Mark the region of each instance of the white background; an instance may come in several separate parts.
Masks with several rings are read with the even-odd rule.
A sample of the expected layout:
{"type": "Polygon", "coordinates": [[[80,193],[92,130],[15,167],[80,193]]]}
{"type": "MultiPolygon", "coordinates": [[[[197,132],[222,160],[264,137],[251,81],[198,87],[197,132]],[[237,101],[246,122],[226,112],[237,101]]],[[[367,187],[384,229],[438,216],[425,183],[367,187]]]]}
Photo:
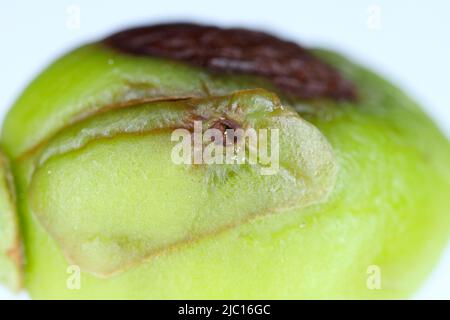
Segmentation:
{"type": "MultiPolygon", "coordinates": [[[[218,1],[192,0],[186,1],[161,0],[157,1],[123,0],[119,1],[93,0],[81,0],[75,1],[53,0],[28,1],[22,0],[2,1],[0,5],[0,119],[30,80],[56,57],[85,42],[98,39],[112,32],[131,25],[152,23],[170,20],[183,20],[218,24],[225,26],[245,26],[269,30],[308,46],[322,46],[338,50],[375,69],[402,87],[421,102],[446,133],[450,137],[450,36],[450,2],[443,0],[381,0],[377,1],[355,0],[288,1],[282,0],[271,1],[225,0],[218,1]],[[73,15],[79,10],[79,26],[73,15]]],[[[437,268],[415,298],[441,298],[450,299],[450,247],[437,268]]],[[[0,298],[15,298],[0,287],[0,298]]],[[[23,294],[17,297],[27,297],[23,294]]]]}

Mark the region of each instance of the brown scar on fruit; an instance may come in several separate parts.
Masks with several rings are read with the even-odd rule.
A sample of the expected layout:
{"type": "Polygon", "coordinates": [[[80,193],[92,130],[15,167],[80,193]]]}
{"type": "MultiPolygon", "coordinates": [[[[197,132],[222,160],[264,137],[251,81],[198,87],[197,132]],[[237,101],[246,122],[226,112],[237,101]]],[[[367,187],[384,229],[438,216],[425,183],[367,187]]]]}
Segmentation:
{"type": "Polygon", "coordinates": [[[152,56],[180,61],[218,73],[255,75],[270,81],[283,93],[294,98],[309,99],[327,98],[338,101],[356,100],[357,92],[355,85],[345,78],[334,68],[315,56],[308,50],[292,42],[281,39],[267,33],[239,28],[232,28],[228,29],[187,23],[171,23],[129,29],[112,35],[104,40],[104,44],[122,53],[140,56],[152,56]]]}
{"type": "MultiPolygon", "coordinates": [[[[218,120],[214,121],[212,125],[208,128],[211,129],[216,129],[220,131],[222,135],[221,141],[216,142],[225,146],[229,146],[237,143],[238,137],[236,136],[233,137],[233,141],[228,141],[228,130],[236,130],[242,128],[240,124],[233,120],[223,117],[225,118],[219,118],[218,120]]],[[[215,141],[214,137],[212,137],[212,141],[215,141]]]]}

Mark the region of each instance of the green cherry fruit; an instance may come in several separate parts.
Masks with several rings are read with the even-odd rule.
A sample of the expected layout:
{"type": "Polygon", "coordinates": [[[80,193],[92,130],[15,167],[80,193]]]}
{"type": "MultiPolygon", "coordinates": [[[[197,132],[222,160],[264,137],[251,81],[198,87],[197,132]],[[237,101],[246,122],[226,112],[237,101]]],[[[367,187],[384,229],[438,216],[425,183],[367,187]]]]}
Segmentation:
{"type": "MultiPolygon", "coordinates": [[[[1,208],[7,217],[0,227],[1,242],[11,249],[11,236],[16,236],[14,209],[16,203],[26,261],[23,270],[25,286],[33,298],[129,298],[147,299],[204,298],[403,298],[415,293],[436,262],[449,236],[450,148],[448,141],[413,101],[382,78],[336,54],[322,50],[309,50],[260,32],[182,24],[173,24],[131,29],[73,51],[49,66],[25,91],[5,118],[1,142],[12,168],[16,189],[3,185],[1,208]],[[202,133],[216,128],[224,141],[202,139],[202,151],[221,146],[224,150],[244,150],[243,163],[178,163],[173,159],[182,151],[192,151],[186,159],[191,160],[196,148],[181,148],[173,132],[195,133],[196,123],[202,123],[202,133]],[[278,140],[268,140],[267,155],[279,154],[277,171],[265,172],[270,166],[256,150],[239,144],[246,139],[229,139],[226,129],[253,129],[257,132],[277,133],[278,140]],[[259,162],[249,163],[250,156],[256,152],[259,162]]],[[[4,267],[5,249],[0,249],[0,273],[7,282],[20,276],[18,263],[4,267]]]]}

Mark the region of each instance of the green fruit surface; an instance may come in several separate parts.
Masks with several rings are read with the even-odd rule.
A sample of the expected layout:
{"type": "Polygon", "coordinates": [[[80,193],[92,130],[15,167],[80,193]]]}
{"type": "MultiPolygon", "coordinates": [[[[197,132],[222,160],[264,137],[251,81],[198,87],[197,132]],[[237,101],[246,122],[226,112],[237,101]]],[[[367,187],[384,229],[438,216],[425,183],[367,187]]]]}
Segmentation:
{"type": "Polygon", "coordinates": [[[137,107],[114,110],[80,123],[59,134],[45,149],[38,161],[29,185],[30,205],[38,218],[52,235],[59,241],[69,259],[83,270],[101,276],[109,276],[154,255],[206,237],[212,237],[225,229],[232,228],[262,215],[274,214],[292,207],[304,207],[323,200],[328,194],[334,183],[335,167],[332,151],[325,139],[315,127],[298,117],[295,111],[283,109],[273,94],[258,90],[240,92],[224,98],[152,103],[137,107]],[[171,130],[164,129],[183,127],[192,117],[204,119],[204,125],[224,115],[255,129],[270,127],[279,129],[281,154],[279,173],[271,175],[261,175],[261,166],[247,164],[237,165],[217,164],[177,165],[172,162],[171,130]]]}
{"type": "Polygon", "coordinates": [[[12,177],[9,169],[9,165],[7,160],[1,152],[0,155],[0,239],[0,283],[4,284],[10,289],[15,291],[19,290],[22,284],[21,261],[21,251],[19,239],[17,215],[15,203],[15,198],[14,187],[12,184],[12,177]]]}
{"type": "MultiPolygon", "coordinates": [[[[11,159],[19,196],[19,213],[26,252],[25,285],[33,298],[136,298],[141,299],[210,298],[405,298],[417,290],[436,262],[448,239],[450,228],[450,145],[436,127],[407,96],[381,78],[333,53],[315,51],[357,85],[359,96],[358,102],[304,101],[289,102],[301,115],[296,115],[285,105],[275,116],[265,108],[278,102],[264,91],[230,94],[237,90],[257,88],[273,89],[265,81],[239,76],[220,76],[177,63],[156,59],[127,56],[90,44],[57,61],[32,83],[7,116],[3,129],[2,144],[11,159]],[[259,176],[248,166],[226,169],[202,167],[198,170],[174,165],[169,159],[172,146],[169,133],[164,131],[149,135],[141,134],[142,124],[164,128],[183,119],[179,98],[196,97],[203,101],[194,105],[196,110],[216,99],[237,100],[243,95],[251,98],[242,101],[245,110],[242,121],[254,119],[256,128],[280,128],[280,162],[293,178],[286,180],[282,173],[272,176],[259,176]],[[81,266],[81,287],[74,290],[67,285],[72,263],[81,266]],[[370,287],[373,265],[379,270],[381,288],[370,287]],[[121,127],[119,119],[131,119],[129,127],[121,127]]],[[[206,109],[220,110],[220,103],[206,109]]]]}

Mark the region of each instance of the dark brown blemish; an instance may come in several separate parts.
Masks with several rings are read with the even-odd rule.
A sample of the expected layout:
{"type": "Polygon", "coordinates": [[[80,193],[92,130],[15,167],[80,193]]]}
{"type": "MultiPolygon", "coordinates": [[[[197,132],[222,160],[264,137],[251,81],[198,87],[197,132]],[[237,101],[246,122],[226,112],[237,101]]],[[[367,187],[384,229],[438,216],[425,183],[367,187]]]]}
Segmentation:
{"type": "Polygon", "coordinates": [[[104,40],[106,44],[125,53],[144,56],[154,56],[182,61],[217,72],[254,75],[263,77],[269,80],[284,93],[291,96],[304,99],[329,98],[336,100],[352,100],[356,98],[356,88],[351,82],[343,78],[337,70],[314,56],[306,49],[292,42],[280,39],[267,33],[238,28],[225,29],[211,26],[207,26],[185,23],[175,23],[173,24],[163,24],[130,29],[117,33],[104,40]]]}
{"type": "Polygon", "coordinates": [[[212,137],[212,141],[213,141],[219,144],[223,144],[225,146],[230,146],[237,143],[239,138],[235,135],[233,135],[233,141],[230,139],[228,130],[232,130],[234,131],[239,128],[241,128],[241,127],[238,123],[233,120],[222,118],[217,120],[211,125],[209,129],[215,129],[219,130],[222,134],[222,138],[221,141],[215,141],[214,137],[212,137]]]}

